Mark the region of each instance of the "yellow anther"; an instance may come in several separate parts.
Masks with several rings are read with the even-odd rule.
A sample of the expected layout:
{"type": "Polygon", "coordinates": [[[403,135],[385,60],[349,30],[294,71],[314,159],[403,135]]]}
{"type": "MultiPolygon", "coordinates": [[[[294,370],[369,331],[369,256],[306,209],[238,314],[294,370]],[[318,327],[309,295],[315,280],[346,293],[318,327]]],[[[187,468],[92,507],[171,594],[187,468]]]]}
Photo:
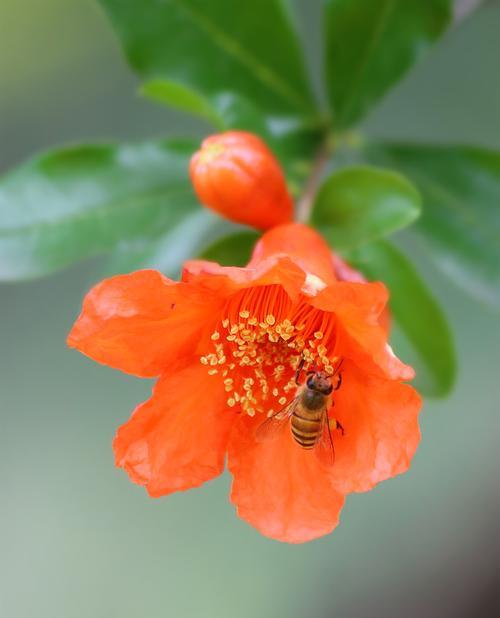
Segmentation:
{"type": "Polygon", "coordinates": [[[239,312],[239,316],[244,319],[248,318],[250,314],[251,313],[247,310],[243,310],[239,312]]]}
{"type": "Polygon", "coordinates": [[[227,318],[222,321],[222,325],[225,329],[226,328],[228,327],[230,322],[227,318]]]}
{"type": "Polygon", "coordinates": [[[265,322],[270,325],[274,325],[276,321],[275,317],[271,314],[268,314],[265,319],[265,322]]]}
{"type": "Polygon", "coordinates": [[[279,398],[278,403],[281,405],[285,405],[287,401],[287,398],[283,396],[279,398]]]}
{"type": "Polygon", "coordinates": [[[218,373],[218,370],[216,369],[211,369],[209,370],[208,371],[208,375],[214,375],[218,373]]]}
{"type": "Polygon", "coordinates": [[[206,365],[208,365],[208,361],[207,357],[203,356],[200,359],[201,364],[206,365]]]}
{"type": "Polygon", "coordinates": [[[227,399],[227,403],[229,407],[234,407],[236,403],[236,401],[233,397],[227,399]]]}
{"type": "Polygon", "coordinates": [[[211,339],[215,341],[219,339],[220,337],[220,333],[217,331],[216,331],[211,335],[211,339]]]}

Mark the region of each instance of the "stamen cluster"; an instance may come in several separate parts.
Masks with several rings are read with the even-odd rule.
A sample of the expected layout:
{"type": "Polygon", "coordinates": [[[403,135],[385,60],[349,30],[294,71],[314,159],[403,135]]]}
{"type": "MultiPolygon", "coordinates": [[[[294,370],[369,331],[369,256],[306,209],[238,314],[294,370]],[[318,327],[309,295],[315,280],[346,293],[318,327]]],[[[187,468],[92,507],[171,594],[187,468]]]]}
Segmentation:
{"type": "MultiPolygon", "coordinates": [[[[322,370],[331,374],[336,361],[335,357],[331,358],[327,347],[324,342],[325,335],[322,330],[311,331],[311,320],[301,320],[297,323],[288,317],[279,319],[272,313],[267,313],[263,319],[253,315],[249,309],[243,308],[231,319],[225,316],[211,335],[213,350],[200,358],[201,363],[207,366],[209,375],[221,374],[225,390],[228,394],[227,405],[232,408],[238,405],[243,413],[253,416],[257,413],[265,413],[269,416],[283,407],[292,399],[296,388],[295,374],[300,362],[304,360],[303,367],[306,372],[312,367],[316,370],[322,370]]],[[[298,315],[301,311],[291,312],[298,315]]]]}

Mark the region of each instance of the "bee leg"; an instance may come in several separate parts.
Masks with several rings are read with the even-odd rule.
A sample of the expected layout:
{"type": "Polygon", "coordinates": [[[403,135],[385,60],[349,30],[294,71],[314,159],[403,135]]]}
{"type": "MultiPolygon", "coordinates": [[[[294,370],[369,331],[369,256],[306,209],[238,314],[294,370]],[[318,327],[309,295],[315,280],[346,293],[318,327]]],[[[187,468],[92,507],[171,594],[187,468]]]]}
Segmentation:
{"type": "Polygon", "coordinates": [[[336,385],[333,390],[335,391],[339,390],[342,384],[342,374],[339,373],[338,376],[338,380],[336,385]]]}
{"type": "Polygon", "coordinates": [[[297,387],[299,384],[299,382],[300,374],[302,370],[305,363],[305,359],[303,356],[297,368],[295,376],[295,380],[297,387]]]}
{"type": "Polygon", "coordinates": [[[341,433],[343,437],[345,432],[343,427],[337,419],[333,418],[329,419],[329,429],[333,431],[338,429],[342,432],[341,433]]]}

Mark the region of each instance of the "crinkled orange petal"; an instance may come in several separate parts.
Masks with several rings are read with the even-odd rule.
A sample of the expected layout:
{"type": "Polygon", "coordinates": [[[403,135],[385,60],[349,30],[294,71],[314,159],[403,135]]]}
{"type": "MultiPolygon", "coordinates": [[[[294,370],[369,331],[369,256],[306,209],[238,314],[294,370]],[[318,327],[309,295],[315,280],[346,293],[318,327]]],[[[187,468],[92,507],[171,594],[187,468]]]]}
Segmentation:
{"type": "MultiPolygon", "coordinates": [[[[338,255],[334,253],[332,256],[334,269],[336,276],[339,281],[355,282],[360,283],[367,283],[368,281],[363,274],[353,268],[338,255]]],[[[387,337],[389,335],[391,324],[391,315],[388,306],[386,306],[380,315],[378,320],[384,331],[387,337]]]]}
{"type": "Polygon", "coordinates": [[[412,380],[415,374],[413,368],[403,363],[395,356],[387,342],[387,336],[385,324],[381,317],[386,306],[388,298],[388,293],[384,284],[378,282],[365,283],[337,282],[320,291],[317,296],[309,300],[312,305],[322,310],[334,312],[338,319],[337,330],[339,342],[339,348],[348,350],[350,358],[355,358],[359,366],[369,367],[373,371],[397,380],[412,380]]]}
{"type": "Polygon", "coordinates": [[[209,376],[206,368],[196,360],[193,364],[163,376],[159,380],[150,399],[137,407],[129,421],[119,428],[113,443],[116,465],[125,469],[133,482],[144,485],[151,496],[156,497],[197,486],[219,475],[223,470],[229,432],[236,415],[226,406],[224,388],[217,376],[209,376]]]}
{"type": "Polygon", "coordinates": [[[421,406],[421,398],[411,386],[394,381],[367,374],[348,361],[342,369],[342,386],[334,395],[334,406],[330,412],[342,425],[345,431],[342,437],[335,431],[334,440],[336,457],[332,476],[336,489],[344,493],[367,491],[379,482],[406,471],[417,448],[420,438],[418,416],[421,406]]]}
{"type": "Polygon", "coordinates": [[[207,316],[213,315],[217,310],[218,299],[206,291],[200,292],[194,286],[173,282],[155,270],[142,270],[130,274],[113,277],[98,284],[86,295],[81,313],[68,336],[68,344],[95,360],[104,364],[141,377],[159,376],[165,369],[168,363],[190,353],[205,326],[207,316]]]}
{"type": "Polygon", "coordinates": [[[287,257],[272,257],[263,261],[254,268],[225,267],[213,262],[198,260],[192,260],[185,263],[182,276],[184,282],[196,285],[224,297],[236,292],[241,289],[249,287],[280,284],[293,301],[298,297],[304,286],[306,276],[303,270],[287,257]]]}
{"type": "Polygon", "coordinates": [[[282,254],[286,255],[306,272],[320,278],[324,283],[331,283],[336,280],[331,250],[322,237],[313,229],[303,224],[297,223],[290,223],[277,226],[266,232],[256,244],[248,268],[256,267],[263,261],[270,257],[282,254]]]}
{"type": "Polygon", "coordinates": [[[304,450],[295,443],[287,426],[277,439],[269,442],[259,443],[255,441],[254,429],[263,419],[244,416],[235,423],[230,439],[228,455],[228,466],[234,478],[231,491],[231,501],[236,506],[238,515],[266,536],[283,542],[302,543],[329,533],[337,526],[345,497],[333,487],[330,477],[311,451],[304,450]]]}

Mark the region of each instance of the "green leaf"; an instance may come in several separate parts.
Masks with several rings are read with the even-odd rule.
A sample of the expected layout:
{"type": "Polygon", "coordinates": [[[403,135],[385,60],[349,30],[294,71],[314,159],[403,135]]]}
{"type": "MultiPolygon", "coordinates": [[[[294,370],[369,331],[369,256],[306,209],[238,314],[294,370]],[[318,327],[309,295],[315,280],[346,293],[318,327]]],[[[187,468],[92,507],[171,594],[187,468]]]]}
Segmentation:
{"type": "Polygon", "coordinates": [[[199,258],[216,262],[222,265],[233,266],[244,266],[249,262],[254,246],[260,236],[258,233],[250,231],[242,231],[224,237],[214,243],[202,252],[199,258]]]}
{"type": "Polygon", "coordinates": [[[141,86],[140,93],[150,99],[201,117],[211,123],[217,128],[221,130],[225,128],[224,122],[220,116],[207,99],[193,90],[178,83],[162,79],[150,80],[141,86]]]}
{"type": "Polygon", "coordinates": [[[426,252],[438,267],[466,291],[496,308],[500,308],[500,152],[472,147],[385,144],[367,151],[369,159],[394,165],[415,182],[423,196],[423,209],[422,216],[415,228],[425,243],[426,252]]]}
{"type": "Polygon", "coordinates": [[[176,279],[180,274],[183,262],[192,258],[214,241],[238,228],[234,225],[220,218],[206,210],[199,210],[189,214],[176,225],[157,239],[141,238],[123,242],[113,251],[106,269],[106,275],[130,272],[137,269],[152,268],[159,270],[169,277],[176,279]]]}
{"type": "Polygon", "coordinates": [[[327,88],[330,101],[333,109],[336,128],[346,128],[360,120],[367,112],[413,65],[429,45],[441,35],[450,21],[452,10],[452,0],[325,0],[325,57],[327,88]]]}
{"type": "Polygon", "coordinates": [[[420,197],[414,186],[402,176],[394,172],[367,166],[347,167],[333,174],[324,182],[317,196],[312,213],[312,222],[328,239],[332,246],[338,249],[349,249],[389,234],[410,224],[420,215],[420,197]]]}
{"type": "Polygon", "coordinates": [[[257,0],[235,4],[233,0],[143,0],[134,2],[121,0],[100,0],[110,17],[121,39],[130,63],[142,77],[151,79],[164,78],[177,83],[206,97],[228,92],[240,93],[270,112],[281,114],[291,112],[312,113],[314,106],[296,34],[290,22],[288,13],[281,0],[257,0]]]}
{"type": "Polygon", "coordinates": [[[136,144],[81,146],[68,148],[39,156],[0,179],[0,279],[13,280],[45,275],[81,259],[109,250],[123,240],[147,237],[155,238],[198,206],[188,179],[188,162],[195,147],[191,142],[168,141],[156,141],[136,144]]]}
{"type": "Polygon", "coordinates": [[[394,349],[400,354],[402,349],[409,346],[410,357],[405,359],[415,367],[417,372],[416,387],[425,394],[431,396],[445,396],[453,386],[456,375],[456,363],[453,339],[445,316],[424,282],[408,259],[387,241],[379,241],[343,254],[349,263],[362,272],[371,280],[382,280],[390,289],[390,308],[396,327],[393,340],[394,349]]]}

